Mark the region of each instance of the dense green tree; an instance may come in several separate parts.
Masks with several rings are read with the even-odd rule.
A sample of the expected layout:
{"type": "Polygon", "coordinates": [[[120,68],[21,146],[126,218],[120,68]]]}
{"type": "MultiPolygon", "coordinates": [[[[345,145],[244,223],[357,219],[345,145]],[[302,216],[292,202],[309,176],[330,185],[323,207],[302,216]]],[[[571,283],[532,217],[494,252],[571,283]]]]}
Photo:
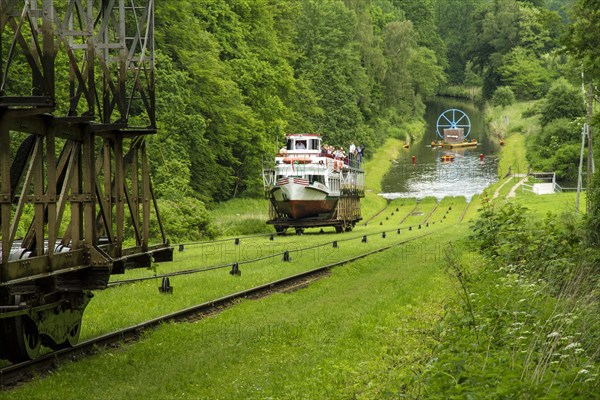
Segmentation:
{"type": "Polygon", "coordinates": [[[592,183],[587,190],[587,197],[586,197],[588,204],[588,213],[586,217],[587,235],[587,239],[589,244],[597,248],[600,244],[600,174],[596,173],[592,179],[592,183]]]}
{"type": "Polygon", "coordinates": [[[438,59],[434,51],[425,47],[419,46],[411,51],[408,63],[408,68],[410,72],[410,81],[414,89],[416,95],[426,98],[434,96],[439,85],[445,82],[446,76],[443,71],[443,67],[438,63],[438,59]]]}
{"type": "Polygon", "coordinates": [[[411,105],[406,103],[405,99],[412,94],[412,89],[408,64],[412,50],[416,47],[416,35],[414,31],[412,22],[408,21],[397,21],[386,24],[383,34],[384,40],[384,51],[388,64],[384,80],[384,106],[388,108],[397,110],[399,114],[411,113],[411,105]]]}
{"type": "Polygon", "coordinates": [[[541,122],[543,126],[556,119],[563,118],[573,119],[585,115],[585,108],[582,95],[579,89],[572,85],[563,78],[561,78],[554,83],[549,90],[542,104],[541,111],[541,122]]]}
{"type": "Polygon", "coordinates": [[[583,63],[584,68],[587,73],[592,75],[595,80],[600,79],[600,57],[598,57],[598,48],[600,48],[600,0],[575,0],[571,9],[570,8],[571,23],[568,27],[567,32],[563,39],[567,51],[583,63]]]}
{"type": "Polygon", "coordinates": [[[438,30],[436,26],[436,16],[435,11],[437,4],[435,0],[393,0],[393,2],[404,14],[406,19],[411,21],[417,34],[417,45],[426,47],[433,51],[436,56],[438,63],[443,67],[447,67],[446,51],[446,47],[444,42],[441,38],[438,30]]]}
{"type": "Polygon", "coordinates": [[[544,127],[539,140],[539,144],[544,150],[544,156],[550,156],[563,145],[570,142],[573,143],[579,143],[581,136],[581,131],[582,127],[580,121],[574,121],[568,118],[559,118],[551,121],[544,127]]]}
{"type": "Polygon", "coordinates": [[[503,83],[508,84],[513,90],[516,96],[521,99],[532,99],[541,97],[547,89],[548,83],[550,79],[550,72],[542,65],[542,61],[533,51],[517,46],[504,56],[502,60],[502,65],[497,68],[502,78],[503,83]]]}
{"type": "Polygon", "coordinates": [[[311,87],[318,99],[317,104],[325,112],[308,116],[316,130],[324,135],[328,142],[338,144],[347,144],[352,140],[364,141],[368,139],[365,133],[364,117],[359,106],[366,89],[367,76],[365,68],[361,64],[361,56],[358,43],[354,40],[357,24],[356,14],[338,0],[302,0],[302,12],[297,21],[298,36],[296,42],[301,55],[295,67],[297,75],[312,83],[311,87]]]}
{"type": "Polygon", "coordinates": [[[550,170],[555,172],[558,179],[564,180],[576,183],[578,175],[578,168],[580,157],[580,145],[576,143],[569,143],[561,146],[557,149],[555,154],[550,158],[547,170],[550,170]]]}
{"type": "Polygon", "coordinates": [[[468,52],[469,48],[468,44],[470,39],[474,35],[475,25],[478,9],[479,11],[486,0],[454,1],[438,0],[436,6],[436,12],[435,19],[440,38],[442,38],[445,44],[447,61],[448,65],[446,69],[449,82],[453,84],[460,84],[465,83],[466,64],[470,62],[468,52]]]}
{"type": "MultiPolygon", "coordinates": [[[[539,58],[543,54],[557,47],[557,38],[559,33],[555,28],[556,24],[560,25],[560,17],[554,12],[537,8],[533,5],[520,2],[516,0],[495,0],[481,6],[476,12],[475,17],[474,30],[470,36],[468,43],[469,50],[468,54],[471,58],[477,71],[484,75],[483,94],[487,99],[492,95],[496,87],[503,84],[503,75],[501,70],[506,62],[512,62],[514,68],[516,60],[522,61],[527,60],[522,57],[506,56],[518,47],[524,48],[531,59],[539,58]]],[[[539,75],[539,68],[529,61],[527,65],[531,69],[530,73],[537,71],[534,76],[539,75]]],[[[513,78],[514,73],[508,73],[505,66],[505,73],[513,78]]]]}
{"type": "Polygon", "coordinates": [[[346,0],[345,2],[352,11],[356,14],[357,26],[355,35],[355,39],[359,47],[361,59],[361,65],[364,67],[367,79],[360,94],[359,102],[359,106],[367,123],[376,118],[378,112],[381,108],[382,93],[381,90],[381,83],[385,75],[386,67],[386,61],[383,52],[382,37],[378,28],[375,24],[375,18],[381,18],[381,9],[372,4],[371,0],[346,0]]]}

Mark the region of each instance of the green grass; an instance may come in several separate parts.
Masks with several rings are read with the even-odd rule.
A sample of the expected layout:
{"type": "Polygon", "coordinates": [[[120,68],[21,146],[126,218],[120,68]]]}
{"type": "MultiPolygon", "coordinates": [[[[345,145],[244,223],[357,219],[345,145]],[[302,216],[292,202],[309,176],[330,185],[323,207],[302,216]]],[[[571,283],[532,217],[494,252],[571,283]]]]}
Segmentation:
{"type": "Polygon", "coordinates": [[[465,197],[460,196],[455,197],[446,197],[441,200],[437,208],[429,218],[429,222],[434,222],[438,223],[442,220],[444,220],[443,222],[448,224],[457,223],[464,209],[467,205],[465,197]]]}
{"type": "Polygon", "coordinates": [[[403,144],[401,140],[393,138],[388,138],[385,142],[381,149],[379,149],[372,159],[366,161],[364,165],[366,184],[365,183],[366,189],[378,193],[382,192],[381,183],[385,174],[387,173],[392,164],[392,160],[395,160],[398,156],[403,144]]]}
{"type": "Polygon", "coordinates": [[[511,136],[505,140],[505,144],[502,149],[500,155],[500,159],[498,167],[498,174],[499,178],[502,178],[508,174],[526,174],[528,171],[528,164],[526,158],[526,153],[525,136],[522,134],[518,133],[511,136]]]}
{"type": "MultiPolygon", "coordinates": [[[[526,207],[538,215],[545,215],[550,212],[557,214],[564,212],[575,212],[576,192],[571,192],[559,193],[543,195],[539,195],[529,192],[522,192],[519,190],[514,200],[512,200],[526,207]]],[[[579,210],[585,214],[585,193],[581,194],[579,210]]]]}
{"type": "MultiPolygon", "coordinates": [[[[353,232],[332,235],[333,228],[324,229],[325,235],[316,230],[301,236],[291,235],[277,236],[273,242],[267,237],[261,237],[242,239],[239,245],[235,245],[234,240],[186,246],[184,252],[175,252],[175,261],[158,265],[156,270],[159,274],[238,262],[272,255],[276,256],[251,264],[240,264],[242,278],[234,278],[229,275],[229,268],[225,268],[188,275],[182,275],[169,278],[175,292],[170,297],[158,293],[159,279],[130,284],[103,291],[96,292],[85,313],[82,328],[82,339],[99,335],[230,293],[274,280],[321,265],[348,258],[368,250],[374,250],[404,239],[443,229],[447,224],[438,224],[409,231],[407,226],[422,224],[436,204],[435,199],[427,198],[420,202],[418,210],[424,214],[412,216],[400,224],[406,213],[414,208],[415,200],[406,199],[397,217],[385,220],[386,216],[382,214],[379,220],[382,224],[374,223],[358,225],[353,232]],[[292,262],[284,263],[278,254],[286,250],[291,252],[292,262]],[[323,245],[310,250],[294,251],[303,247],[323,245]],[[340,246],[335,250],[330,243],[336,239],[340,246]],[[362,235],[370,235],[367,243],[361,243],[362,235]],[[383,238],[380,233],[384,230],[388,232],[388,238],[383,238]],[[138,304],[152,304],[152,307],[139,307],[138,304]],[[401,227],[400,237],[395,231],[401,227]]],[[[149,269],[130,270],[123,276],[112,276],[113,280],[141,277],[153,277],[154,272],[149,269]]],[[[457,219],[463,209],[455,206],[448,215],[448,221],[457,219]]]]}
{"type": "Polygon", "coordinates": [[[529,101],[527,102],[517,102],[512,105],[505,107],[488,107],[486,110],[491,133],[499,139],[504,138],[505,144],[501,151],[498,172],[499,177],[505,176],[509,171],[514,174],[521,173],[527,173],[529,164],[526,158],[526,138],[537,133],[540,129],[539,116],[528,117],[524,117],[523,113],[536,105],[536,101],[529,101]],[[508,125],[506,122],[506,117],[508,117],[508,125]]]}
{"type": "MultiPolygon", "coordinates": [[[[287,235],[270,241],[268,237],[243,239],[238,247],[232,240],[187,247],[184,252],[175,254],[175,262],[158,265],[158,273],[233,262],[312,245],[326,244],[315,249],[292,253],[292,262],[284,263],[279,256],[249,265],[240,265],[242,277],[230,277],[228,268],[172,278],[173,295],[158,294],[158,279],[96,293],[85,314],[82,337],[87,338],[265,282],[391,244],[402,239],[432,232],[429,236],[358,262],[335,269],[331,276],[294,293],[280,294],[258,301],[243,301],[219,315],[192,324],[168,324],[145,334],[141,342],[121,348],[104,350],[96,356],[63,366],[48,376],[0,396],[13,399],[44,398],[132,398],[397,398],[405,395],[413,399],[423,395],[415,379],[424,369],[439,341],[437,328],[445,312],[445,304],[455,294],[441,265],[444,246],[452,240],[459,240],[468,234],[467,223],[455,224],[466,206],[464,198],[445,198],[437,207],[435,198],[422,199],[415,209],[415,199],[399,199],[389,202],[376,194],[380,184],[402,142],[392,139],[387,141],[383,153],[366,163],[368,191],[362,205],[365,220],[379,214],[366,226],[360,223],[353,232],[337,235],[322,235],[313,229],[303,236],[287,235]],[[433,210],[429,221],[445,220],[420,230],[408,231],[407,226],[423,223],[433,210]],[[375,234],[365,244],[360,240],[363,234],[375,234]],[[385,239],[377,233],[384,229],[391,233],[385,239]],[[331,240],[339,240],[339,249],[331,248],[331,240]],[[391,231],[403,227],[400,237],[391,231]]],[[[267,217],[267,201],[262,199],[239,199],[219,205],[211,211],[212,217],[226,235],[241,235],[241,221],[264,221],[267,217]]],[[[539,212],[555,207],[557,202],[570,203],[572,194],[564,194],[550,201],[523,195],[514,200],[540,204],[539,212]]],[[[467,209],[464,222],[474,218],[480,205],[480,196],[474,196],[467,209]]],[[[125,278],[152,275],[151,270],[127,271],[125,278]]]]}
{"type": "Polygon", "coordinates": [[[274,232],[273,226],[265,224],[269,217],[268,212],[268,200],[264,198],[255,199],[247,198],[241,199],[233,199],[219,204],[209,211],[212,223],[223,236],[244,235],[259,233],[274,232]]]}
{"type": "MultiPolygon", "coordinates": [[[[450,239],[443,231],[435,235],[335,270],[331,276],[297,292],[275,295],[259,301],[245,301],[217,316],[193,323],[168,324],[146,334],[139,344],[107,350],[96,356],[63,366],[47,377],[2,395],[13,399],[44,398],[53,399],[98,398],[129,399],[159,398],[288,399],[397,397],[404,393],[418,398],[419,390],[413,378],[420,373],[437,344],[436,327],[443,315],[445,301],[453,295],[447,276],[439,265],[442,244],[450,239]]],[[[171,302],[176,294],[192,296],[176,286],[174,296],[156,296],[156,302],[171,302]]],[[[467,234],[464,226],[453,231],[454,238],[467,234]]],[[[141,298],[139,304],[150,304],[141,298]]]]}

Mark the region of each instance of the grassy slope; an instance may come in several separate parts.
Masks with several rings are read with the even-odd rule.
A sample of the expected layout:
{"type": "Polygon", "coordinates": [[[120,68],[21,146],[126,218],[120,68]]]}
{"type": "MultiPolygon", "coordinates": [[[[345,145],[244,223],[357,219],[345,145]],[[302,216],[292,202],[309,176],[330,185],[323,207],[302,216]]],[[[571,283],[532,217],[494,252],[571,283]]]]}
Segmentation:
{"type": "MultiPolygon", "coordinates": [[[[494,185],[487,189],[488,195],[492,197],[494,193],[506,180],[510,180],[499,191],[499,198],[503,199],[507,196],[513,186],[522,179],[518,177],[502,179],[509,174],[527,174],[529,167],[526,151],[526,137],[537,133],[540,129],[539,116],[523,117],[523,112],[534,106],[534,101],[528,102],[518,102],[504,108],[498,107],[488,108],[489,122],[493,132],[506,139],[505,144],[501,150],[498,171],[498,175],[501,179],[494,185]],[[505,116],[509,116],[509,124],[505,124],[505,116]]],[[[550,212],[559,213],[565,211],[573,211],[575,206],[575,193],[560,193],[540,196],[518,189],[514,200],[529,208],[538,215],[544,215],[550,212]]],[[[580,209],[585,209],[585,193],[581,194],[580,209]]]]}
{"type": "MultiPolygon", "coordinates": [[[[243,278],[233,279],[223,270],[173,279],[176,295],[167,297],[159,295],[154,281],[98,293],[86,313],[83,336],[88,337],[190,304],[306,268],[310,265],[348,257],[367,248],[377,248],[403,238],[437,230],[437,235],[334,271],[332,277],[294,294],[280,295],[261,302],[245,302],[220,316],[193,324],[168,325],[157,331],[148,333],[145,341],[135,346],[114,350],[72,365],[66,365],[50,376],[10,393],[11,399],[38,397],[42,393],[48,398],[103,398],[109,386],[112,398],[174,397],[199,398],[262,398],[269,395],[282,398],[361,395],[376,397],[387,391],[395,392],[407,384],[421,367],[435,344],[431,339],[431,327],[441,317],[443,300],[449,295],[446,276],[433,260],[440,259],[440,241],[446,241],[441,222],[443,214],[437,213],[430,219],[439,218],[437,227],[408,231],[408,225],[422,223],[434,206],[435,201],[423,200],[418,208],[425,214],[404,219],[414,207],[414,201],[397,199],[368,226],[358,226],[356,232],[342,236],[303,235],[302,245],[340,239],[352,239],[335,251],[326,247],[319,252],[293,254],[293,262],[282,269],[280,259],[270,259],[259,265],[242,267],[243,278]],[[395,229],[402,226],[402,235],[385,239],[375,234],[367,244],[360,243],[360,235],[395,229]],[[403,348],[390,347],[389,342],[403,342],[403,348]],[[138,307],[131,304],[153,304],[152,307],[138,307]]],[[[181,261],[158,266],[160,271],[189,268],[200,260],[207,265],[230,261],[236,257],[256,256],[258,251],[273,252],[299,245],[300,238],[288,235],[269,244],[267,238],[244,240],[238,250],[229,242],[189,248],[175,256],[181,261]]],[[[364,202],[371,211],[384,209],[387,202],[374,194],[364,202]]],[[[450,215],[456,220],[462,209],[459,205],[450,215]]],[[[133,271],[129,275],[148,275],[149,271],[133,271]]],[[[374,167],[370,167],[382,177],[381,167],[374,167]]]]}
{"type": "MultiPolygon", "coordinates": [[[[191,324],[169,324],[146,334],[140,344],[109,350],[97,356],[64,366],[47,378],[29,384],[9,394],[11,399],[34,398],[43,393],[45,398],[69,399],[82,398],[106,398],[108,388],[111,398],[122,399],[165,398],[308,398],[380,398],[386,395],[396,396],[408,387],[412,395],[418,394],[410,386],[412,380],[421,370],[437,343],[434,339],[437,325],[442,316],[444,300],[452,294],[448,280],[438,263],[443,243],[450,239],[442,230],[436,235],[333,271],[332,276],[297,292],[276,295],[260,301],[245,301],[215,317],[191,324]]],[[[464,235],[464,227],[454,234],[464,235]]]]}
{"type": "Polygon", "coordinates": [[[264,223],[268,218],[268,201],[263,198],[258,199],[233,199],[220,204],[210,211],[211,220],[218,230],[224,236],[243,235],[266,232],[274,232],[273,227],[264,223]]]}

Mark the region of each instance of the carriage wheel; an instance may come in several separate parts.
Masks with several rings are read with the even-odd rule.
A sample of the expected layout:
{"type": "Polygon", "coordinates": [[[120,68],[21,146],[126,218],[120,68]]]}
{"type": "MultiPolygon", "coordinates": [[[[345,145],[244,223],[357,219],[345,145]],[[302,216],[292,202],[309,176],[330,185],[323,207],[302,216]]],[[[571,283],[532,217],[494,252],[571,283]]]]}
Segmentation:
{"type": "MultiPolygon", "coordinates": [[[[6,356],[11,362],[20,362],[30,360],[36,358],[39,354],[41,347],[41,340],[36,323],[28,316],[22,315],[17,317],[12,318],[5,321],[5,328],[6,338],[3,338],[3,344],[6,356]]],[[[21,295],[16,295],[14,299],[14,304],[17,305],[21,303],[21,295]]]]}
{"type": "Polygon", "coordinates": [[[81,329],[81,318],[79,318],[76,323],[72,325],[66,335],[66,339],[63,343],[56,345],[51,346],[53,350],[60,349],[72,347],[78,343],[80,335],[81,329]]]}

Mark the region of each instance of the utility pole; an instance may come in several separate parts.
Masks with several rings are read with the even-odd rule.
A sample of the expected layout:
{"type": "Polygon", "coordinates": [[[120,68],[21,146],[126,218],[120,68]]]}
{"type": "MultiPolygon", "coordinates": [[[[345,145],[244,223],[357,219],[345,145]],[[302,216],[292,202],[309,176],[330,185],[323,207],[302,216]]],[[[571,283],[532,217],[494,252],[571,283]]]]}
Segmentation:
{"type": "MultiPolygon", "coordinates": [[[[588,104],[587,115],[586,119],[588,144],[586,188],[590,188],[595,168],[594,164],[593,155],[593,137],[592,132],[591,121],[593,110],[593,86],[591,80],[588,86],[588,104]]],[[[586,209],[589,214],[591,211],[591,205],[590,201],[586,198],[586,209]]]]}

